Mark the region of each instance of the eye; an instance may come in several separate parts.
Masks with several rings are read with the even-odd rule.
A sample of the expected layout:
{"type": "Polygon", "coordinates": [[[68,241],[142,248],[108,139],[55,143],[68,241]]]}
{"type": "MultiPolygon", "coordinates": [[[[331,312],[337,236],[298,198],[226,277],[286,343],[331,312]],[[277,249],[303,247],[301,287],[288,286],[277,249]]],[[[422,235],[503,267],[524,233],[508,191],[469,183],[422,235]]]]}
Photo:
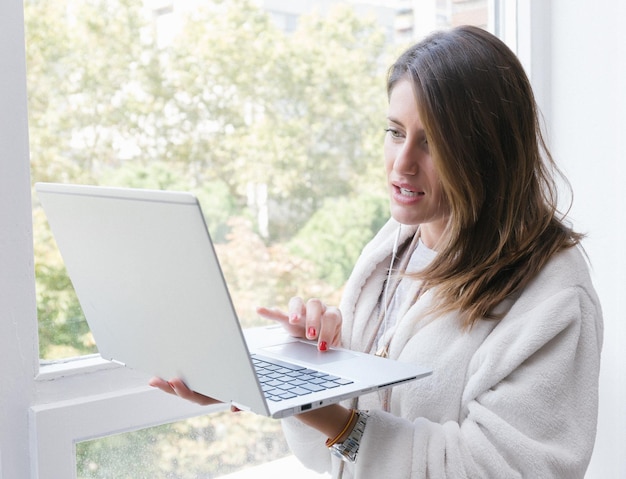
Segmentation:
{"type": "Polygon", "coordinates": [[[384,130],[393,138],[396,139],[398,139],[403,137],[402,133],[397,129],[395,128],[389,127],[384,130]]]}

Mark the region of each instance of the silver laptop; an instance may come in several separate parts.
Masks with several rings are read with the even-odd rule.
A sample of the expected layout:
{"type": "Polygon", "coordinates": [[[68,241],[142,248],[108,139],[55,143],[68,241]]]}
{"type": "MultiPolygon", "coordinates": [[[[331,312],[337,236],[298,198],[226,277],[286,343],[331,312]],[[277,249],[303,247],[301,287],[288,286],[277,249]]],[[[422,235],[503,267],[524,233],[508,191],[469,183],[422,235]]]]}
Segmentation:
{"type": "Polygon", "coordinates": [[[245,410],[272,417],[283,417],[426,376],[431,372],[427,368],[337,348],[321,353],[313,342],[291,338],[277,326],[242,331],[197,199],[190,193],[45,183],[37,183],[36,188],[80,303],[102,357],[143,372],[165,378],[180,377],[192,389],[245,410]]]}

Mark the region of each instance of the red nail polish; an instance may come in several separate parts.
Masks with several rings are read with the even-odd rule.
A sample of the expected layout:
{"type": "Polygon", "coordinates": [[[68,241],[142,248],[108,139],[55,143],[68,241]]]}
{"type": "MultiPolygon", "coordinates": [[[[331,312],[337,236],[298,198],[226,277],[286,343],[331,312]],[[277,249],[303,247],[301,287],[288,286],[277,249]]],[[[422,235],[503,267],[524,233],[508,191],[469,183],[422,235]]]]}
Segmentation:
{"type": "Polygon", "coordinates": [[[311,327],[309,327],[308,331],[308,335],[310,338],[314,338],[316,336],[316,332],[315,328],[311,327]]]}
{"type": "Polygon", "coordinates": [[[326,351],[328,348],[326,341],[321,341],[319,344],[319,350],[322,351],[326,351]]]}

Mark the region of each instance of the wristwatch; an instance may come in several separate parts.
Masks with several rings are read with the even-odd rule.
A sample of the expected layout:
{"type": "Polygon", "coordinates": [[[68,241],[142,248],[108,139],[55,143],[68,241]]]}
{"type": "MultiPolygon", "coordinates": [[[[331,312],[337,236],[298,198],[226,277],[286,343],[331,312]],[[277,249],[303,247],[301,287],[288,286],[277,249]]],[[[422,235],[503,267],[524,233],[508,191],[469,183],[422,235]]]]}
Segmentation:
{"type": "Polygon", "coordinates": [[[354,427],[346,439],[341,443],[333,444],[330,448],[331,452],[336,456],[349,463],[353,463],[356,461],[361,439],[365,429],[366,424],[369,414],[363,411],[358,411],[358,418],[354,427]]]}

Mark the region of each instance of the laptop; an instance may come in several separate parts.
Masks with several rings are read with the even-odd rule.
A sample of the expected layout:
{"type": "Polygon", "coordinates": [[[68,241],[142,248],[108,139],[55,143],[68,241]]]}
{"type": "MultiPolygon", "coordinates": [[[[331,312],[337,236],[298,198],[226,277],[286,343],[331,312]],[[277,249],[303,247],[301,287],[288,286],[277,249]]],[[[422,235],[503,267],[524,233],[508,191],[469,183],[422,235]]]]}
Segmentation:
{"type": "Polygon", "coordinates": [[[179,376],[193,390],[248,411],[277,419],[427,376],[432,372],[423,367],[338,348],[320,352],[314,342],[294,338],[286,334],[280,325],[242,330],[197,198],[191,193],[153,190],[46,183],[37,183],[36,189],[82,308],[102,357],[130,368],[167,379],[179,376]]]}

